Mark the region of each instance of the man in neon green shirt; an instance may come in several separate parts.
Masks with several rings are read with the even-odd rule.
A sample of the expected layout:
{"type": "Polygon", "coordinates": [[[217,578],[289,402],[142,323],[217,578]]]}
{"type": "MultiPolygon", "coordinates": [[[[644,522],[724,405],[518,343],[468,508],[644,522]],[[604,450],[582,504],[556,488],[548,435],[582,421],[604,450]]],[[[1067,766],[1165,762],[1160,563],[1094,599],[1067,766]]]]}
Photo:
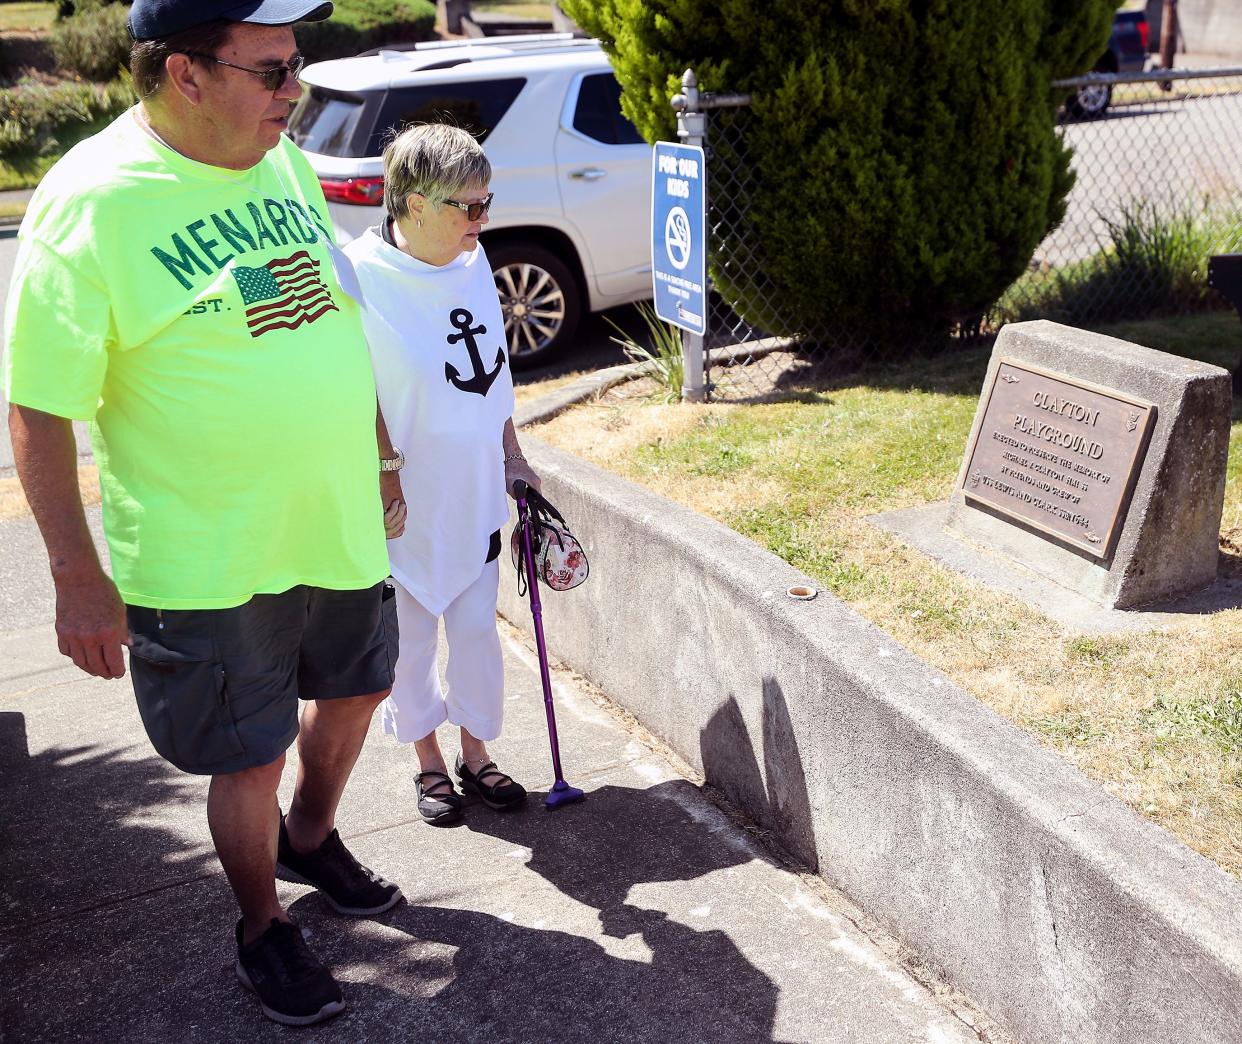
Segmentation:
{"type": "Polygon", "coordinates": [[[357,303],[326,220],[326,206],[314,173],[283,131],[300,90],[292,22],[328,17],[333,5],[307,0],[135,0],[130,15],[134,77],[143,102],[70,152],[43,180],[25,219],[6,321],[6,385],[17,468],[48,550],[56,594],[60,650],[90,675],[122,677],[124,644],[144,725],[158,752],[181,769],[212,776],[207,812],[214,843],[239,905],[237,973],[271,1018],[290,1025],[316,1022],[343,1010],[343,995],[278,903],[273,875],[315,885],[340,912],[370,915],[395,905],[402,893],[355,861],[335,832],[335,812],[374,710],[391,687],[397,637],[379,495],[375,391],[357,303]],[[95,556],[77,488],[72,419],[92,420],[113,579],[95,556]],[[297,737],[301,762],[295,796],[283,821],[275,801],[286,749],[297,737]],[[299,732],[298,696],[308,701],[299,732]]]}

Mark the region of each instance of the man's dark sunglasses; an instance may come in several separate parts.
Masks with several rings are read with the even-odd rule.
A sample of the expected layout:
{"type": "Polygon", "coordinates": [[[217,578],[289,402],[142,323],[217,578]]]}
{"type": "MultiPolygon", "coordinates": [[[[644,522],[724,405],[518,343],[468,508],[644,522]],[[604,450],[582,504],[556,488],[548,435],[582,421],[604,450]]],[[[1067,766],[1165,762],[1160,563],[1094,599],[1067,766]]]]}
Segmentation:
{"type": "Polygon", "coordinates": [[[469,221],[477,221],[489,211],[495,194],[490,192],[482,202],[466,203],[448,199],[442,201],[447,205],[465,211],[469,221]]]}
{"type": "Polygon", "coordinates": [[[305,57],[297,54],[285,65],[262,69],[257,69],[241,66],[202,52],[192,51],[183,51],[185,55],[214,62],[258,76],[262,79],[264,89],[273,93],[281,89],[291,75],[298,79],[305,64],[305,57]]]}

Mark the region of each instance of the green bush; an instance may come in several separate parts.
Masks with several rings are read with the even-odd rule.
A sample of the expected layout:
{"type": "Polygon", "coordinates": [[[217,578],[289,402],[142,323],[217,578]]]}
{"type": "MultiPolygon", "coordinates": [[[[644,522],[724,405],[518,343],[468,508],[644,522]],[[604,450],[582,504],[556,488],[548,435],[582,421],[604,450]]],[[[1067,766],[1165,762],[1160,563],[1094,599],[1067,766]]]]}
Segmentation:
{"type": "Polygon", "coordinates": [[[136,100],[128,77],[103,85],[65,80],[53,86],[28,78],[9,88],[0,89],[0,159],[50,155],[62,151],[85,135],[84,131],[101,120],[111,118],[125,111],[136,100]]]}
{"type": "Polygon", "coordinates": [[[101,8],[107,5],[121,3],[123,0],[58,0],[56,15],[59,20],[64,20],[72,17],[76,14],[101,8]]]}
{"type": "Polygon", "coordinates": [[[1236,239],[1240,213],[1193,202],[1163,206],[1152,200],[1134,200],[1121,205],[1115,213],[1100,213],[1110,239],[1103,249],[1084,260],[1049,271],[1029,273],[1015,283],[998,302],[993,314],[996,322],[1046,318],[1071,325],[1085,326],[1164,315],[1190,314],[1220,306],[1221,300],[1207,285],[1208,256],[1231,247],[1236,239]]]}
{"type": "Polygon", "coordinates": [[[675,119],[669,104],[685,68],[694,68],[704,91],[752,93],[755,100],[742,137],[711,139],[714,220],[729,231],[713,244],[711,274],[724,295],[748,321],[777,335],[826,330],[884,345],[972,325],[1023,269],[1040,240],[1060,220],[1073,179],[1068,153],[1053,130],[1058,98],[1049,81],[1089,69],[1105,46],[1117,0],[776,0],[562,0],[567,13],[605,44],[623,88],[622,107],[648,140],[674,139],[675,119]]]}
{"type": "Polygon", "coordinates": [[[90,80],[106,81],[116,76],[119,69],[127,67],[131,42],[126,25],[128,11],[125,6],[118,4],[85,9],[57,24],[51,35],[52,52],[59,68],[90,80]]]}
{"type": "Polygon", "coordinates": [[[300,50],[309,60],[317,61],[350,56],[385,45],[402,44],[428,40],[434,37],[435,5],[429,0],[336,0],[333,16],[325,21],[301,23],[296,30],[300,50]]]}

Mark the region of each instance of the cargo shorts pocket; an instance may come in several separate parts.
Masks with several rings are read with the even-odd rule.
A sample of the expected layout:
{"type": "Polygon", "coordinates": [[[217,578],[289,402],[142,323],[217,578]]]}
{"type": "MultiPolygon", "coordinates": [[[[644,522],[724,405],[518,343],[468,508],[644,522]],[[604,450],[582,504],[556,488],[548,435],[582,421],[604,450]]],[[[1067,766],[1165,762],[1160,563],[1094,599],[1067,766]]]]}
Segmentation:
{"type": "Polygon", "coordinates": [[[211,638],[180,637],[162,640],[134,632],[131,641],[131,673],[140,715],[151,742],[159,754],[181,770],[202,775],[235,770],[231,764],[245,751],[230,710],[225,673],[211,638]]]}

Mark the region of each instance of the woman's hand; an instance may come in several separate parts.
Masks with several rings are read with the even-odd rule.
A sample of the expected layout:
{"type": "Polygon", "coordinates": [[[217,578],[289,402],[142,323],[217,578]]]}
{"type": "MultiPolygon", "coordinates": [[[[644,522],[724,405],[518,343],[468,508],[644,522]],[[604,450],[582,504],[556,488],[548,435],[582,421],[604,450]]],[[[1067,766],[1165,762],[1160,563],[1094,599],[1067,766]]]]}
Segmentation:
{"type": "Polygon", "coordinates": [[[384,509],[384,523],[386,538],[391,540],[401,536],[404,530],[407,513],[407,508],[400,481],[399,472],[380,472],[380,487],[381,499],[384,509]]]}
{"type": "Polygon", "coordinates": [[[523,480],[537,492],[541,492],[541,479],[524,458],[505,461],[505,478],[506,488],[510,496],[514,497],[513,488],[516,481],[523,480]]]}

